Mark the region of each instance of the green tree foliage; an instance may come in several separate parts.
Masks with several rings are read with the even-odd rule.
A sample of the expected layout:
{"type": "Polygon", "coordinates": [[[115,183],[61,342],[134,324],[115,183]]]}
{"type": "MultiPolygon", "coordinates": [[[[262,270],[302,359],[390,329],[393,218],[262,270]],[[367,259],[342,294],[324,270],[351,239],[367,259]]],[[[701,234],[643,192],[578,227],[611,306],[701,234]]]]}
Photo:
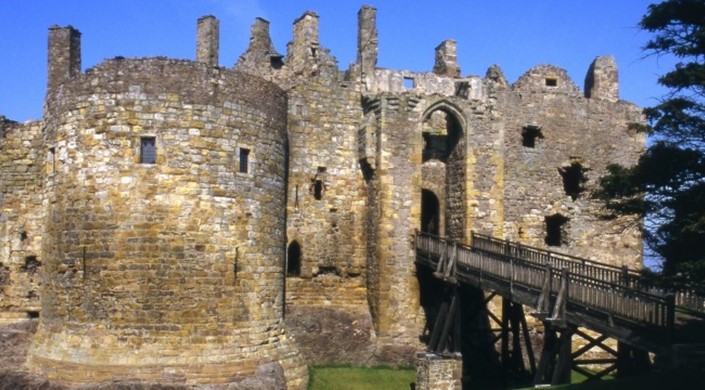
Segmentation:
{"type": "Polygon", "coordinates": [[[649,125],[643,129],[648,131],[653,142],[636,166],[629,168],[613,165],[608,168],[609,174],[601,179],[601,190],[593,194],[606,202],[607,208],[617,215],[634,215],[647,218],[644,237],[647,245],[663,259],[662,274],[705,292],[705,0],[668,0],[650,6],[639,27],[654,34],[647,43],[645,49],[650,55],[674,55],[679,61],[672,70],[660,77],[659,82],[671,90],[656,106],[644,110],[649,125]]]}

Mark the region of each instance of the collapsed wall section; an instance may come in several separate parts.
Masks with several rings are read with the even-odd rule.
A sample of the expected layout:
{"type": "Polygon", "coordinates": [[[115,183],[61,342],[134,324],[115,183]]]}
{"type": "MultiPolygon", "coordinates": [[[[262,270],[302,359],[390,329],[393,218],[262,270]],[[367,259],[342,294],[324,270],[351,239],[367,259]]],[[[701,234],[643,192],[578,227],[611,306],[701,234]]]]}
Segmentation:
{"type": "Polygon", "coordinates": [[[366,204],[364,181],[357,159],[357,133],[362,113],[359,103],[359,91],[355,84],[322,75],[297,84],[288,93],[289,101],[288,134],[290,144],[287,210],[287,241],[288,255],[286,296],[287,304],[287,322],[299,341],[306,340],[303,350],[308,362],[319,364],[348,363],[367,364],[372,354],[374,335],[367,305],[366,267],[364,262],[366,233],[364,217],[366,204]],[[359,331],[341,333],[339,329],[352,329],[359,331]],[[315,325],[319,331],[312,333],[308,328],[315,325]]]}
{"type": "Polygon", "coordinates": [[[499,94],[498,103],[505,115],[506,183],[504,196],[506,207],[504,227],[505,238],[534,246],[547,248],[614,264],[640,268],[642,244],[638,226],[630,225],[620,219],[606,220],[600,217],[603,211],[599,201],[591,199],[590,193],[599,187],[599,178],[607,173],[606,166],[612,162],[631,167],[644,151],[645,137],[631,128],[629,123],[643,123],[644,119],[639,109],[632,104],[616,99],[616,69],[613,61],[606,61],[609,69],[605,71],[603,61],[598,61],[590,69],[587,80],[595,80],[587,99],[562,69],[547,65],[535,67],[522,76],[511,88],[499,94]],[[609,73],[610,77],[603,77],[602,73],[609,73]]]}
{"type": "Polygon", "coordinates": [[[365,275],[364,264],[358,260],[364,256],[364,226],[360,215],[364,214],[365,200],[359,195],[364,189],[363,177],[356,160],[358,143],[356,136],[362,110],[359,106],[359,93],[353,84],[321,77],[313,78],[289,91],[289,112],[288,131],[290,143],[288,197],[288,222],[287,229],[288,243],[296,242],[300,248],[299,264],[290,263],[287,295],[290,302],[322,304],[331,299],[322,291],[313,295],[297,288],[301,280],[315,282],[316,278],[336,277],[354,284],[336,294],[344,294],[334,301],[339,305],[359,305],[365,303],[364,281],[365,275]]]}
{"type": "Polygon", "coordinates": [[[41,322],[29,354],[28,366],[53,380],[75,384],[125,379],[187,384],[220,383],[255,374],[258,367],[274,362],[282,365],[290,388],[304,388],[306,371],[283,328],[284,249],[286,176],[286,96],[277,86],[252,76],[195,62],[158,59],[131,60],[117,59],[105,62],[47,93],[44,144],[55,156],[57,163],[45,179],[46,214],[43,247],[45,271],[41,322]]]}
{"type": "Polygon", "coordinates": [[[22,124],[8,120],[0,115],[0,207],[2,211],[0,215],[0,297],[0,324],[38,317],[40,307],[39,292],[41,281],[41,267],[43,259],[41,245],[43,229],[42,210],[42,176],[44,168],[42,151],[41,122],[29,122],[22,124]]]}

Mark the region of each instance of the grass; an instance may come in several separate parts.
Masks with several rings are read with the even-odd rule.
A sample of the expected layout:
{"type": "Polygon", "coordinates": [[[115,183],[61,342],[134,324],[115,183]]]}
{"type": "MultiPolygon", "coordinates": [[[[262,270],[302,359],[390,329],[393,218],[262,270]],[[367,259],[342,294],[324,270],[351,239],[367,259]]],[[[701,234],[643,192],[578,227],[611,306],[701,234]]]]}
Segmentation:
{"type": "Polygon", "coordinates": [[[407,369],[396,369],[385,367],[374,367],[372,368],[331,366],[333,367],[311,367],[308,390],[377,390],[381,389],[388,390],[410,390],[410,385],[415,379],[415,369],[411,368],[407,369]]]}
{"type": "MultiPolygon", "coordinates": [[[[410,390],[410,383],[415,382],[415,368],[397,369],[385,367],[376,367],[370,368],[356,367],[326,366],[326,367],[310,367],[309,390],[410,390]]],[[[674,372],[658,374],[654,374],[638,377],[599,380],[580,383],[574,383],[585,379],[581,375],[573,372],[573,384],[547,387],[550,389],[573,390],[617,390],[686,389],[705,388],[705,375],[687,372],[674,372]]],[[[534,387],[527,387],[526,389],[534,389],[534,387]]]]}

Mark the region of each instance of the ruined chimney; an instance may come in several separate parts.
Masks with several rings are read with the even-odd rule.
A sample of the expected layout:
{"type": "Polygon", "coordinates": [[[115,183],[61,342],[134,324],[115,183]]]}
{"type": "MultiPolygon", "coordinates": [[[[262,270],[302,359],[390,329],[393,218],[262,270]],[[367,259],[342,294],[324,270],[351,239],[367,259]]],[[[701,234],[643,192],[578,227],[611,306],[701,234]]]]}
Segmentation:
{"type": "Polygon", "coordinates": [[[457,63],[456,42],[453,40],[445,40],[435,48],[435,62],[433,70],[434,73],[442,76],[455,77],[460,77],[460,69],[457,63]]]}
{"type": "Polygon", "coordinates": [[[598,56],[592,63],[586,75],[584,90],[585,97],[615,102],[619,100],[618,70],[614,57],[610,56],[598,56]]]}
{"type": "Polygon", "coordinates": [[[372,75],[377,65],[378,53],[378,34],[376,26],[376,9],[370,6],[365,5],[358,11],[358,41],[357,62],[363,74],[372,75]]]}
{"type": "Polygon", "coordinates": [[[71,78],[79,74],[81,70],[81,33],[76,29],[70,26],[64,27],[60,27],[55,25],[49,28],[48,47],[48,81],[47,85],[48,89],[54,88],[71,78]]]}
{"type": "Polygon", "coordinates": [[[212,66],[218,66],[219,58],[219,21],[213,16],[208,15],[198,19],[197,26],[197,61],[212,66]]]}
{"type": "Polygon", "coordinates": [[[317,58],[320,46],[319,41],[319,30],[318,32],[319,19],[316,13],[311,11],[307,11],[299,18],[294,22],[293,41],[288,44],[288,56],[299,60],[303,60],[309,58],[317,58]]]}
{"type": "Polygon", "coordinates": [[[270,33],[270,25],[268,21],[258,17],[251,27],[251,33],[249,45],[247,50],[238,60],[236,67],[243,69],[247,69],[255,73],[270,68],[278,69],[283,66],[282,55],[277,52],[271,40],[270,33]]]}

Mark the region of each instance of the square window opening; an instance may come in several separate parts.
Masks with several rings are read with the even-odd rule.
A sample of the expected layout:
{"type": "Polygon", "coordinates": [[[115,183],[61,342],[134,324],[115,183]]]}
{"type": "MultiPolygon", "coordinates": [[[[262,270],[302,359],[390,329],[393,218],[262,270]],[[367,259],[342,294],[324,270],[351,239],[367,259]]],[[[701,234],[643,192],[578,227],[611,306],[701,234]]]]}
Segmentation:
{"type": "Polygon", "coordinates": [[[156,164],[156,137],[141,137],[140,146],[140,164],[156,164]]]}
{"type": "Polygon", "coordinates": [[[415,79],[411,77],[404,77],[403,82],[403,87],[406,89],[413,89],[415,86],[415,79]]]}
{"type": "Polygon", "coordinates": [[[549,87],[557,87],[558,83],[558,82],[557,78],[548,77],[550,78],[545,78],[545,85],[549,87]]]}

